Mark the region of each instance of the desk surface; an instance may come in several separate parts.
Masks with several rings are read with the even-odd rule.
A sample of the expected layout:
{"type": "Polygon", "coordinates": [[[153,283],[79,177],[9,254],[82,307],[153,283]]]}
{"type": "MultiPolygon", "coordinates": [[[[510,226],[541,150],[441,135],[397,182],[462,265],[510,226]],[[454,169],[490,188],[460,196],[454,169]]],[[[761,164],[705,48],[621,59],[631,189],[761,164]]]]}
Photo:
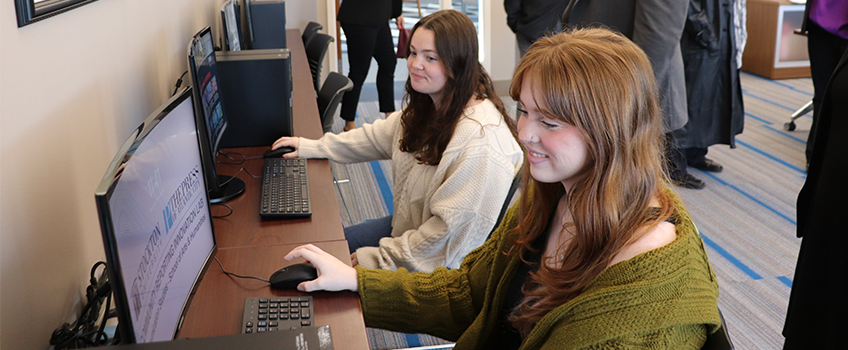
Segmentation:
{"type": "MultiPolygon", "coordinates": [[[[226,203],[233,209],[232,215],[214,221],[217,245],[221,248],[274,244],[299,243],[308,243],[322,241],[344,240],[341,219],[339,214],[329,161],[320,159],[308,160],[310,194],[313,214],[310,218],[300,219],[262,220],[259,216],[259,193],[261,189],[261,179],[252,177],[243,171],[237,176],[246,182],[246,193],[226,203]]],[[[287,31],[287,42],[292,53],[293,101],[293,127],[295,135],[316,139],[323,135],[311,74],[299,30],[291,30],[287,31]]],[[[218,174],[229,175],[236,174],[242,167],[251,174],[260,175],[264,163],[263,159],[252,159],[237,165],[219,163],[218,174]]],[[[271,145],[267,147],[256,147],[225,149],[224,152],[243,155],[247,158],[261,156],[271,145]]],[[[217,216],[227,213],[229,209],[212,205],[212,212],[217,216]]],[[[233,161],[219,155],[219,162],[231,163],[233,161]]]]}
{"type": "MultiPolygon", "coordinates": [[[[236,334],[240,332],[244,301],[248,297],[304,296],[309,295],[313,296],[314,319],[315,325],[330,325],[334,344],[344,344],[343,349],[360,349],[365,350],[369,348],[358,294],[351,292],[322,292],[304,293],[294,290],[273,290],[267,283],[255,280],[234,278],[225,275],[217,264],[213,262],[206,273],[192,301],[182,328],[179,334],[179,338],[189,338],[236,334]]],[[[282,258],[298,244],[295,244],[250,247],[228,248],[219,249],[217,256],[226,270],[233,273],[266,278],[279,268],[303,261],[299,259],[288,262],[282,258]]],[[[314,243],[320,248],[345,261],[349,261],[348,247],[345,241],[314,243]]]]}
{"type": "MultiPolygon", "coordinates": [[[[259,215],[259,193],[261,189],[261,179],[252,177],[243,171],[237,176],[246,182],[245,194],[225,203],[234,210],[230,217],[213,219],[218,249],[217,256],[228,272],[266,278],[278,269],[297,262],[287,262],[282,259],[294,247],[307,243],[313,243],[349,264],[349,251],[344,236],[328,160],[308,160],[308,169],[313,215],[307,219],[262,220],[259,215]]],[[[232,278],[225,275],[214,261],[200,283],[187,312],[185,321],[178,336],[182,338],[206,337],[239,333],[245,297],[297,296],[306,294],[297,291],[273,290],[265,282],[232,278]]],[[[313,296],[315,325],[330,325],[334,344],[344,344],[345,349],[369,349],[358,294],[349,292],[336,293],[318,292],[308,294],[313,296]]],[[[316,138],[323,135],[311,75],[299,31],[289,29],[287,33],[287,42],[292,53],[293,101],[293,126],[295,135],[316,138]]],[[[252,174],[261,175],[263,159],[250,159],[241,164],[218,164],[218,174],[235,175],[242,167],[252,174]]],[[[261,156],[268,147],[248,147],[222,150],[232,154],[239,153],[247,157],[261,156]]],[[[212,205],[212,212],[216,217],[229,211],[220,205],[212,205]]],[[[233,163],[224,157],[218,161],[233,163]]]]}

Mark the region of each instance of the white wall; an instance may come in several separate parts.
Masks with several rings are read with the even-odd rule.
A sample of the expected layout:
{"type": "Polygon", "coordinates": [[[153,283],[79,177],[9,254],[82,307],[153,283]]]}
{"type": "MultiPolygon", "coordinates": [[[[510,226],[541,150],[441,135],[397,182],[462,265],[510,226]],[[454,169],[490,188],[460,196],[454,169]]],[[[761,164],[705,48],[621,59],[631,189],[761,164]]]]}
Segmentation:
{"type": "MultiPolygon", "coordinates": [[[[512,78],[517,61],[518,51],[514,33],[510,29],[507,25],[505,9],[502,1],[496,1],[482,0],[483,6],[480,12],[480,15],[484,23],[483,30],[483,39],[484,59],[483,64],[489,73],[496,86],[508,85],[512,78]]],[[[499,91],[500,93],[505,95],[505,91],[499,91]]]]}
{"type": "Polygon", "coordinates": [[[187,69],[186,50],[190,37],[205,25],[217,25],[221,0],[102,0],[18,29],[13,1],[0,2],[0,282],[0,349],[46,349],[53,329],[76,318],[92,264],[104,257],[93,193],[118,147],[144,118],[170,96],[177,78],[187,69]]]}

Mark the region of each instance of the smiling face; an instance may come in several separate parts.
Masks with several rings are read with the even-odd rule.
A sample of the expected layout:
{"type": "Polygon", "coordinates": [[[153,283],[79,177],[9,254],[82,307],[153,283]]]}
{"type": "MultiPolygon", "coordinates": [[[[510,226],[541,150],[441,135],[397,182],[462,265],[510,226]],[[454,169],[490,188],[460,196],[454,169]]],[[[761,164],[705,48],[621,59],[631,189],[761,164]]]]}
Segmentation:
{"type": "Polygon", "coordinates": [[[448,77],[443,64],[437,53],[435,43],[435,36],[433,31],[425,28],[419,28],[414,32],[410,42],[409,48],[410,52],[407,61],[407,65],[411,86],[417,92],[430,95],[434,102],[438,104],[448,77]]]}
{"type": "MultiPolygon", "coordinates": [[[[584,176],[587,170],[589,155],[588,144],[579,130],[574,126],[562,120],[546,117],[541,113],[534,97],[536,86],[526,75],[521,85],[520,102],[523,107],[518,123],[519,140],[525,145],[531,175],[535,180],[545,183],[561,182],[568,192],[575,182],[584,176]]],[[[539,96],[535,97],[540,100],[539,96]]]]}

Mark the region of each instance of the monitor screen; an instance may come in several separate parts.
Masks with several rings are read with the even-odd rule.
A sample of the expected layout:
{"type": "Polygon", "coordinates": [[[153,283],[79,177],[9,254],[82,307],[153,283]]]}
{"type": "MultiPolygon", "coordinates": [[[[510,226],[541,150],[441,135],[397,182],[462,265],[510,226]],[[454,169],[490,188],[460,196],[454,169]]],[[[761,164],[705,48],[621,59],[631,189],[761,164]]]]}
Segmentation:
{"type": "Polygon", "coordinates": [[[221,11],[224,40],[225,47],[229,51],[237,51],[242,50],[243,37],[241,32],[240,21],[240,13],[238,0],[228,0],[223,3],[221,11]]]}
{"type": "Polygon", "coordinates": [[[188,49],[188,57],[189,69],[194,90],[194,96],[197,108],[197,114],[199,129],[207,131],[200,135],[204,172],[208,186],[209,198],[211,203],[223,202],[236,197],[244,192],[245,186],[243,181],[235,177],[219,175],[216,169],[217,164],[216,160],[221,139],[227,127],[227,119],[224,113],[223,101],[218,84],[219,80],[211,31],[209,27],[205,27],[193,37],[188,49]]]}
{"type": "Polygon", "coordinates": [[[118,317],[118,337],[121,343],[141,343],[170,340],[174,338],[185,314],[192,294],[216,251],[212,222],[204,181],[196,121],[191,95],[191,87],[182,90],[146,119],[133,133],[116,155],[98,187],[95,195],[107,261],[118,317]]]}

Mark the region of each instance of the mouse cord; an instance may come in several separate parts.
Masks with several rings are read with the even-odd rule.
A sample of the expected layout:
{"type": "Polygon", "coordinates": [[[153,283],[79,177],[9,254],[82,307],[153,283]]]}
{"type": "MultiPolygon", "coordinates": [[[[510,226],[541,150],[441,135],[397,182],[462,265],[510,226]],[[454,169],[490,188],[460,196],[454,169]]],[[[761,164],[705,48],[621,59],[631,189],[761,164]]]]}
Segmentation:
{"type": "Polygon", "coordinates": [[[270,283],[270,281],[266,279],[261,278],[252,276],[244,276],[229,272],[225,270],[222,264],[216,255],[215,259],[224,274],[235,277],[247,279],[254,279],[269,283],[270,283]]]}
{"type": "Polygon", "coordinates": [[[221,155],[225,156],[229,159],[233,161],[234,161],[234,163],[224,162],[220,162],[218,163],[225,164],[236,165],[244,163],[246,160],[263,159],[264,159],[264,156],[259,156],[247,157],[243,155],[245,154],[240,153],[232,152],[234,153],[229,153],[221,151],[217,152],[221,155]],[[234,158],[231,154],[235,154],[241,156],[241,158],[239,159],[234,158]]]}

